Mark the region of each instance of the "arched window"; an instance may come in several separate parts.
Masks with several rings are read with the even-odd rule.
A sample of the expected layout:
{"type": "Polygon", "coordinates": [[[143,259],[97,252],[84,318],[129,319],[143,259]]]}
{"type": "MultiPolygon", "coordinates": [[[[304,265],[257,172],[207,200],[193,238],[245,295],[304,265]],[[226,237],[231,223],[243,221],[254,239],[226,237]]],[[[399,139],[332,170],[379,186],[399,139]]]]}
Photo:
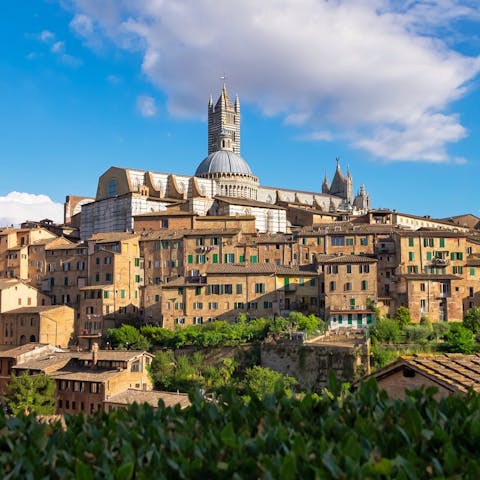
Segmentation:
{"type": "Polygon", "coordinates": [[[36,338],[35,335],[31,335],[30,338],[30,342],[36,342],[36,338]]]}
{"type": "Polygon", "coordinates": [[[107,196],[109,197],[113,197],[117,195],[118,193],[117,180],[113,178],[109,180],[107,191],[107,196]]]}

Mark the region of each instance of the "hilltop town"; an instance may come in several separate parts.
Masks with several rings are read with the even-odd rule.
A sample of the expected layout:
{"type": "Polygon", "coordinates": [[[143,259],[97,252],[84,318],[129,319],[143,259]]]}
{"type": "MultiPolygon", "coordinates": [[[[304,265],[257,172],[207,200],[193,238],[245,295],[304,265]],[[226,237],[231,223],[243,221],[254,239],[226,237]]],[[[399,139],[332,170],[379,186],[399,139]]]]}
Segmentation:
{"type": "Polygon", "coordinates": [[[343,173],[338,158],[331,183],[325,174],[319,193],[263,186],[240,154],[240,103],[238,97],[232,102],[224,85],[215,105],[211,97],[208,106],[208,156],[200,162],[193,176],[112,167],[99,177],[95,199],[72,194],[66,197],[64,223],[26,221],[20,228],[0,228],[0,367],[2,388],[8,383],[12,370],[49,373],[55,378],[59,395],[58,412],[95,412],[107,401],[115,403],[115,395],[126,397],[129,390],[143,391],[154,404],[159,398],[152,390],[152,381],[146,371],[154,356],[146,352],[112,350],[107,330],[127,324],[139,327],[149,325],[172,330],[222,320],[234,322],[242,315],[245,319],[287,317],[292,311],[323,318],[330,332],[362,331],[375,324],[378,315],[393,317],[400,307],[408,308],[413,324],[427,318],[432,322],[461,322],[467,309],[480,306],[480,219],[470,214],[449,218],[432,218],[371,207],[371,199],[363,184],[354,196],[352,172],[343,173]]]}

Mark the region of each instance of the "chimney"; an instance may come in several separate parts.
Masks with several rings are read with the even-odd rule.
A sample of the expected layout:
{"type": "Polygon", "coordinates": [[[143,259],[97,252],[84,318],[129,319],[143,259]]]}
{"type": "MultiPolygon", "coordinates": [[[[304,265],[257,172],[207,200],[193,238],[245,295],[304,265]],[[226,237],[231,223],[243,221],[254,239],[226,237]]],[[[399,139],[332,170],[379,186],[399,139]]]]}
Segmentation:
{"type": "Polygon", "coordinates": [[[93,343],[91,351],[92,353],[92,368],[95,368],[97,364],[98,360],[98,352],[99,346],[98,348],[98,343],[94,342],[96,343],[93,343]]]}

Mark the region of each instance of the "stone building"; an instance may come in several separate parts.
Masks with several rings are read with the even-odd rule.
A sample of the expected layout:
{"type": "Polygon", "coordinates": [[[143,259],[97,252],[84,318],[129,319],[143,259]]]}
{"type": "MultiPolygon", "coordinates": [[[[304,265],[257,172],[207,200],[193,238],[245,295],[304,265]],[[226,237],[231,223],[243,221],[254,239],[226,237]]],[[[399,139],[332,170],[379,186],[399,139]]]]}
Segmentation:
{"type": "Polygon", "coordinates": [[[71,307],[64,305],[52,305],[50,306],[34,306],[17,308],[0,314],[0,344],[5,345],[22,345],[29,343],[38,342],[44,344],[50,344],[62,348],[68,347],[73,337],[74,329],[75,312],[71,307]]]}
{"type": "Polygon", "coordinates": [[[253,215],[256,220],[256,229],[260,232],[286,232],[288,228],[286,203],[309,207],[321,212],[332,212],[343,211],[349,214],[364,212],[370,207],[370,199],[363,186],[353,199],[353,182],[349,170],[344,177],[337,160],[337,167],[331,186],[323,185],[322,192],[309,192],[262,186],[247,162],[240,154],[240,105],[238,97],[232,102],[224,85],[215,107],[211,98],[208,107],[208,156],[200,162],[193,176],[111,167],[99,179],[95,201],[81,204],[81,238],[85,239],[98,232],[119,231],[130,231],[137,228],[134,224],[134,216],[165,211],[170,207],[201,216],[210,215],[253,215]]]}

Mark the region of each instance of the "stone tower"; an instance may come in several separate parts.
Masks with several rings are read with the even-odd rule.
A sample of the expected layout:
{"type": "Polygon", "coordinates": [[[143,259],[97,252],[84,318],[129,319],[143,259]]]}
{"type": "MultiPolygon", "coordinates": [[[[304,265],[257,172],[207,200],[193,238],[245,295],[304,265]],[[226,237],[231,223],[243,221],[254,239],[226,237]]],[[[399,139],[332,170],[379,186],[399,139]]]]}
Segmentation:
{"type": "Polygon", "coordinates": [[[224,84],[219,98],[215,106],[213,104],[213,99],[211,95],[208,107],[208,154],[224,149],[227,149],[239,155],[240,155],[240,104],[238,94],[235,99],[235,104],[232,104],[227,92],[225,83],[224,84]],[[230,139],[228,147],[225,143],[227,137],[230,139]]]}

